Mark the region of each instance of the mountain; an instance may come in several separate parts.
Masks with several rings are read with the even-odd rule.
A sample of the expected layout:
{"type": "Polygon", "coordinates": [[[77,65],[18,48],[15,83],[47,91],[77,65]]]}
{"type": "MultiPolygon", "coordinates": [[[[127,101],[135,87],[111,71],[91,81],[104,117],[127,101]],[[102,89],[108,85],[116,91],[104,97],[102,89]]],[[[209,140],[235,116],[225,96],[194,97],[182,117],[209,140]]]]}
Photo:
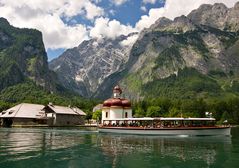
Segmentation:
{"type": "Polygon", "coordinates": [[[42,39],[42,35],[40,31],[32,29],[22,29],[11,26],[7,20],[3,18],[0,18],[0,91],[8,87],[27,81],[33,81],[36,85],[40,86],[49,91],[56,91],[56,76],[54,72],[49,70],[48,66],[47,57],[42,39]]]}
{"type": "MultiPolygon", "coordinates": [[[[92,97],[97,91],[108,77],[114,73],[122,71],[129,58],[129,53],[132,46],[127,43],[127,41],[134,37],[137,34],[133,33],[126,36],[121,36],[114,39],[107,39],[105,38],[101,40],[93,39],[86,41],[82,43],[77,47],[70,49],[66,50],[60,57],[51,61],[49,65],[51,69],[57,73],[61,82],[65,87],[73,90],[86,97],[92,97]]],[[[119,79],[115,80],[118,81],[119,79]]]]}
{"type": "Polygon", "coordinates": [[[60,85],[56,74],[48,68],[47,56],[42,39],[42,35],[40,31],[32,29],[22,29],[11,26],[7,20],[3,18],[0,18],[0,110],[6,110],[17,103],[28,102],[26,103],[47,104],[51,102],[54,104],[66,106],[70,105],[79,107],[86,112],[90,117],[90,113],[93,107],[98,103],[93,100],[87,100],[74,93],[71,92],[60,85]]]}
{"type": "Polygon", "coordinates": [[[61,56],[50,63],[50,67],[61,77],[63,83],[71,82],[65,87],[72,88],[84,96],[92,96],[102,98],[110,97],[112,88],[115,84],[119,83],[127,95],[124,95],[134,99],[139,99],[147,97],[158,97],[160,96],[173,98],[214,97],[218,97],[230,95],[235,96],[239,96],[239,9],[239,2],[232,8],[227,8],[224,4],[202,5],[187,16],[181,16],[172,20],[165,18],[159,18],[151,27],[140,32],[135,43],[129,47],[120,47],[120,41],[107,39],[103,39],[103,44],[96,47],[96,40],[85,41],[76,48],[68,50],[61,56]],[[117,53],[121,53],[120,57],[122,61],[118,60],[119,56],[111,53],[117,53]]]}
{"type": "Polygon", "coordinates": [[[173,21],[165,18],[161,18],[148,29],[143,31],[134,45],[131,52],[131,57],[136,57],[132,67],[128,70],[127,74],[120,82],[124,87],[131,97],[153,97],[158,96],[187,98],[194,97],[220,96],[225,92],[234,92],[233,88],[238,88],[239,54],[239,35],[238,31],[239,20],[235,19],[239,17],[238,2],[234,8],[228,9],[224,4],[204,5],[193,11],[187,16],[176,17],[173,21]]]}
{"type": "Polygon", "coordinates": [[[188,18],[192,20],[194,23],[198,24],[205,25],[216,28],[221,30],[232,31],[234,32],[239,30],[238,18],[239,12],[239,2],[237,2],[233,8],[229,9],[223,4],[221,3],[217,3],[213,5],[209,5],[205,4],[206,5],[201,5],[198,9],[191,12],[188,16],[188,18]]]}

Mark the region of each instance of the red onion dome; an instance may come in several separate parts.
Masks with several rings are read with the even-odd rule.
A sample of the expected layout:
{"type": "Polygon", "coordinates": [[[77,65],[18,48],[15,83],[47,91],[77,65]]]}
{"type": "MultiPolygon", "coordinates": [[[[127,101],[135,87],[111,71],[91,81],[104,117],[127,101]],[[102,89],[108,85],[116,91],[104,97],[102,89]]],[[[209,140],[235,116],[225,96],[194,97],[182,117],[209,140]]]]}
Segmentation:
{"type": "Polygon", "coordinates": [[[127,99],[123,99],[122,102],[123,107],[131,107],[131,102],[127,99]]]}
{"type": "Polygon", "coordinates": [[[108,99],[104,101],[103,106],[104,107],[110,107],[112,102],[112,99],[108,99]]]}
{"type": "Polygon", "coordinates": [[[121,94],[122,93],[122,89],[118,86],[120,85],[116,85],[113,90],[113,93],[120,93],[121,94]]]}
{"type": "Polygon", "coordinates": [[[113,100],[112,98],[111,105],[112,106],[122,106],[122,101],[120,99],[116,98],[114,98],[113,100]]]}

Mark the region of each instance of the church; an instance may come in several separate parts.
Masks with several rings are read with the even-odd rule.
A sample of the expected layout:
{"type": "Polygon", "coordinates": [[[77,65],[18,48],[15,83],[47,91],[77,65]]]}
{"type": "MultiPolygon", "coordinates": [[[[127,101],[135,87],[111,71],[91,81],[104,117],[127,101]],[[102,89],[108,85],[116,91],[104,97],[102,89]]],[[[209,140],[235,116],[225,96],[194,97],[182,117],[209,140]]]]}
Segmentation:
{"type": "MultiPolygon", "coordinates": [[[[130,100],[126,99],[121,97],[122,91],[122,90],[118,85],[113,88],[113,98],[108,99],[104,101],[102,111],[102,124],[103,122],[103,121],[112,120],[118,119],[118,120],[126,118],[132,118],[132,111],[131,104],[130,100]]],[[[109,123],[109,122],[104,122],[106,123],[110,124],[109,123]]],[[[115,124],[117,123],[113,123],[111,124],[115,124]]]]}

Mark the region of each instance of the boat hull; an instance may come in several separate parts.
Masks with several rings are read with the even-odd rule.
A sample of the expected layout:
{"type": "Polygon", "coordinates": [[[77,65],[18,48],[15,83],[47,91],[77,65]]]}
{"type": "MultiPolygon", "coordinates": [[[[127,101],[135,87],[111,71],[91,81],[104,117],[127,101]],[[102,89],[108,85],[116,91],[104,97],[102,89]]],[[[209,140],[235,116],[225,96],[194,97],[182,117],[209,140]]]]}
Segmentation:
{"type": "Polygon", "coordinates": [[[231,127],[215,127],[199,128],[201,127],[195,128],[137,128],[117,127],[99,127],[98,130],[99,132],[106,133],[113,133],[130,134],[134,134],[153,135],[183,135],[202,136],[221,135],[230,136],[231,134],[231,127]]]}

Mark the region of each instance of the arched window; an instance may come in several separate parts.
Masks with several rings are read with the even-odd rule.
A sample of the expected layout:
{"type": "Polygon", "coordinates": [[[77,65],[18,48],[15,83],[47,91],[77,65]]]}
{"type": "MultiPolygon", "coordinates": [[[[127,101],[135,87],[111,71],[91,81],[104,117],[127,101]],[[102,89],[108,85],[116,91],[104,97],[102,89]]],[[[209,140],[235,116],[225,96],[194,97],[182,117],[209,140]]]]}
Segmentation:
{"type": "Polygon", "coordinates": [[[108,112],[105,113],[105,118],[108,118],[108,112]]]}
{"type": "Polygon", "coordinates": [[[128,114],[129,113],[125,112],[125,118],[128,118],[128,114]]]}

